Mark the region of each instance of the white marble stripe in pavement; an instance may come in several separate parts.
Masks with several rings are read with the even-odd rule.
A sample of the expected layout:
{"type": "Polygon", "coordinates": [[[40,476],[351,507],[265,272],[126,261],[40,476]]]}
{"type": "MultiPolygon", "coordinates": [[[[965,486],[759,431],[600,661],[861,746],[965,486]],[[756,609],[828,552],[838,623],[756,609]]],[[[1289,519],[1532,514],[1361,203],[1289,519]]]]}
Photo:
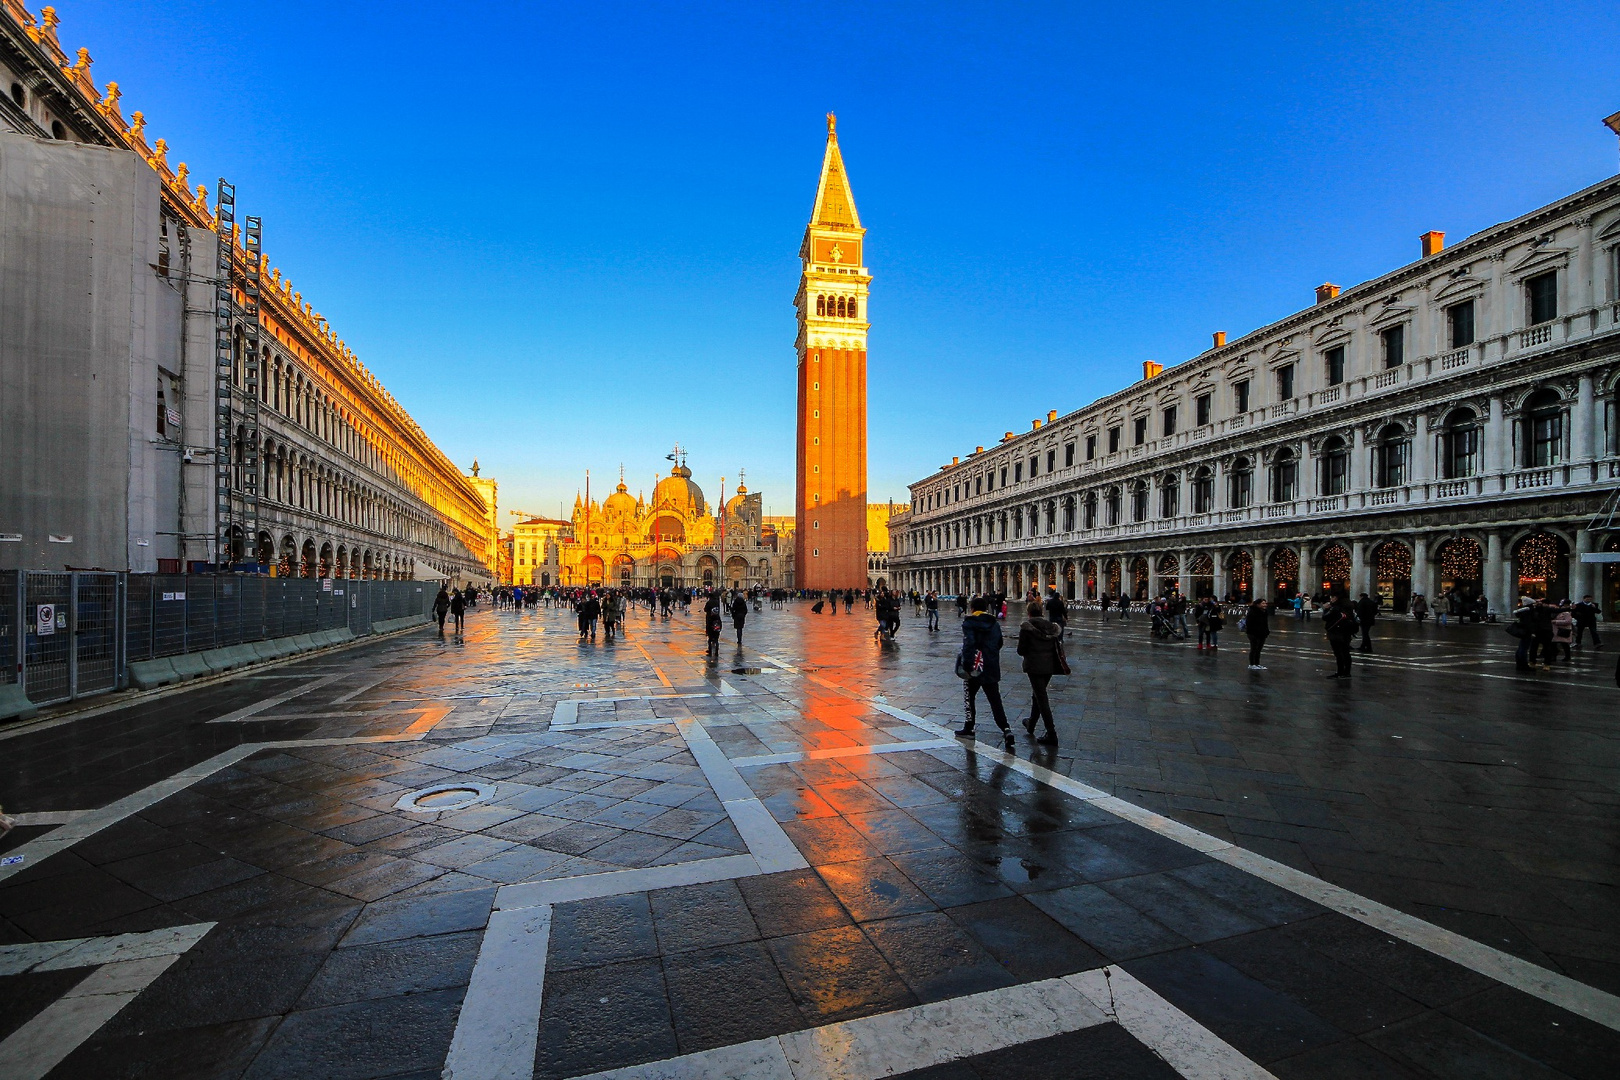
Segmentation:
{"type": "MultiPolygon", "coordinates": [[[[1010,768],[1165,837],[1192,848],[1314,902],[1504,984],[1620,1032],[1620,997],[1435,925],[1121,799],[1029,761],[979,744],[974,749],[1010,768]]],[[[947,733],[945,728],[885,703],[873,707],[937,735],[947,733]]]]}
{"type": "Polygon", "coordinates": [[[497,890],[495,908],[499,910],[515,910],[666,888],[719,881],[758,875],[761,868],[753,855],[734,855],[688,862],[561,878],[502,886],[497,890]]]}
{"type": "Polygon", "coordinates": [[[676,724],[695,759],[754,858],[758,861],[763,872],[770,873],[807,868],[808,864],[782,828],[742,778],[733,764],[700,723],[691,719],[681,719],[676,724]]]}
{"type": "Polygon", "coordinates": [[[532,1080],[552,914],[550,904],[492,912],[461,1009],[442,1075],[445,1080],[532,1080]]]}
{"type": "Polygon", "coordinates": [[[213,719],[208,723],[227,723],[244,721],[278,705],[307,693],[343,677],[345,673],[336,673],[312,680],[302,685],[276,695],[271,696],[213,719]]]}
{"type": "Polygon", "coordinates": [[[552,720],[553,729],[598,727],[613,724],[621,726],[633,726],[639,724],[667,723],[671,721],[657,719],[625,721],[610,721],[579,723],[578,719],[579,706],[585,704],[601,704],[625,701],[656,701],[703,698],[710,698],[717,695],[707,692],[702,693],[626,695],[603,697],[566,698],[555,702],[552,720]]]}
{"type": "Polygon", "coordinates": [[[0,947],[0,974],[13,974],[30,970],[57,970],[95,966],[95,971],[0,1042],[0,1076],[10,1080],[40,1080],[148,986],[181,955],[198,942],[217,924],[210,922],[142,933],[0,947]]]}
{"type": "Polygon", "coordinates": [[[886,744],[875,744],[753,756],[731,759],[732,766],[739,769],[775,764],[786,764],[808,760],[821,760],[857,756],[943,748],[959,744],[953,739],[936,739],[903,741],[886,744]]]}
{"type": "Polygon", "coordinates": [[[872,1080],[942,1064],[1115,1021],[1188,1080],[1274,1080],[1273,1076],[1119,968],[1107,968],[985,992],[644,1064],[595,1073],[577,1080],[820,1080],[872,1080]]]}

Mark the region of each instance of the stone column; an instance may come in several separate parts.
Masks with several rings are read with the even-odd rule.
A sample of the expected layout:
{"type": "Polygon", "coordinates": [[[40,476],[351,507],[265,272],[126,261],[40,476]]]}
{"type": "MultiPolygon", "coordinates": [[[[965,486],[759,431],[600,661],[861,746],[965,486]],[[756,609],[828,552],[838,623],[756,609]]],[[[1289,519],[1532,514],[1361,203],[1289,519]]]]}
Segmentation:
{"type": "Polygon", "coordinates": [[[1575,465],[1585,464],[1593,459],[1593,432],[1595,427],[1593,378],[1589,372],[1579,375],[1577,399],[1571,410],[1571,448],[1569,460],[1575,465]]]}
{"type": "MultiPolygon", "coordinates": [[[[1358,423],[1352,430],[1347,487],[1352,499],[1364,497],[1366,489],[1370,487],[1370,463],[1367,459],[1364,433],[1362,428],[1358,423]]],[[[1346,500],[1351,505],[1355,504],[1350,500],[1346,500]]]]}
{"type": "Polygon", "coordinates": [[[1309,545],[1303,543],[1298,546],[1299,554],[1299,577],[1298,590],[1308,595],[1313,595],[1320,587],[1321,582],[1320,573],[1313,548],[1309,545]]]}
{"type": "Polygon", "coordinates": [[[1412,545],[1413,562],[1412,567],[1412,593],[1421,594],[1433,605],[1435,594],[1431,577],[1427,537],[1421,535],[1413,538],[1412,545]]]}
{"type": "Polygon", "coordinates": [[[1158,567],[1158,560],[1160,556],[1156,554],[1149,554],[1148,559],[1148,589],[1150,599],[1156,599],[1160,591],[1160,581],[1158,567]]]}
{"type": "Polygon", "coordinates": [[[1489,400],[1489,415],[1483,436],[1484,466],[1487,475],[1497,475],[1500,482],[1496,490],[1502,490],[1501,484],[1505,484],[1505,478],[1499,475],[1511,469],[1512,439],[1505,414],[1504,403],[1501,395],[1492,395],[1489,400]]]}
{"type": "Polygon", "coordinates": [[[1415,417],[1412,444],[1412,467],[1409,482],[1410,486],[1417,487],[1427,485],[1433,478],[1434,441],[1429,432],[1427,414],[1419,410],[1415,417]]]}
{"type": "Polygon", "coordinates": [[[1268,567],[1263,559],[1263,549],[1256,544],[1249,549],[1251,558],[1251,599],[1272,599],[1273,588],[1268,567]]]}
{"type": "Polygon", "coordinates": [[[1191,582],[1190,565],[1191,553],[1183,549],[1178,554],[1178,590],[1184,599],[1190,599],[1192,586],[1191,582]]]}
{"type": "Polygon", "coordinates": [[[1492,531],[1487,536],[1483,586],[1487,591],[1487,598],[1491,612],[1511,612],[1517,600],[1516,591],[1508,580],[1511,573],[1511,563],[1504,558],[1502,538],[1499,533],[1492,531]]]}
{"type": "Polygon", "coordinates": [[[1586,564],[1581,561],[1581,555],[1595,550],[1592,535],[1589,529],[1581,528],[1576,531],[1575,551],[1571,556],[1569,562],[1569,595],[1572,602],[1579,602],[1582,597],[1590,593],[1596,596],[1598,589],[1594,587],[1593,579],[1600,571],[1600,564],[1586,564]]]}
{"type": "Polygon", "coordinates": [[[1226,563],[1226,554],[1219,549],[1213,549],[1212,554],[1213,559],[1212,574],[1212,589],[1216,600],[1224,600],[1228,589],[1226,563]]]}
{"type": "Polygon", "coordinates": [[[1366,542],[1361,539],[1354,539],[1351,545],[1351,556],[1352,562],[1349,587],[1352,600],[1358,599],[1362,592],[1371,592],[1366,563],[1366,542]]]}

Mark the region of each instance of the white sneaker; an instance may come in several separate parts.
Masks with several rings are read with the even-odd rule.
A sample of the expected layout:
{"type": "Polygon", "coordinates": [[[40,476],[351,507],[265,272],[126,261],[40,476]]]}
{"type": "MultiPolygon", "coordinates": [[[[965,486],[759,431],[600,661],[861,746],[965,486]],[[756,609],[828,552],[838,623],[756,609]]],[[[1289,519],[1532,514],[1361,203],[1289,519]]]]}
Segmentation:
{"type": "Polygon", "coordinates": [[[1262,671],[1267,669],[1260,665],[1249,665],[1249,670],[1256,671],[1262,671]]]}

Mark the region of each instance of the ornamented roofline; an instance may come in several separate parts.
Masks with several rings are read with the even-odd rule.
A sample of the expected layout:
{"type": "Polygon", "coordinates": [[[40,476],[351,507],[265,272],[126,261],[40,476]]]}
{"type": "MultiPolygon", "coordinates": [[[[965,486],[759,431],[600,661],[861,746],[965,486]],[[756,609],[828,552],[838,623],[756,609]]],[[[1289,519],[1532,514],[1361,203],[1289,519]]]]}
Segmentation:
{"type": "MultiPolygon", "coordinates": [[[[194,228],[217,231],[217,212],[209,207],[207,185],[198,183],[194,193],[189,190],[190,170],[184,161],[171,168],[168,163],[169,146],[160,138],[148,145],[145,115],[137,110],[126,120],[120,107],[122,92],[117,82],[108,82],[104,91],[98,91],[91,77],[93,60],[88,49],[80,47],[72,60],[60,44],[57,31],[60,20],[54,7],[45,6],[37,20],[19,0],[0,0],[0,8],[37,48],[42,69],[60,75],[58,89],[72,96],[85,113],[100,119],[99,131],[109,145],[136,153],[158,174],[164,202],[176,215],[194,228]]],[[[368,368],[278,270],[270,271],[267,259],[261,255],[261,306],[267,303],[278,320],[301,332],[306,346],[362,392],[439,471],[446,482],[460,486],[463,495],[480,507],[483,501],[471,484],[368,368]]],[[[233,225],[230,238],[236,271],[245,277],[250,265],[239,229],[233,225]]]]}

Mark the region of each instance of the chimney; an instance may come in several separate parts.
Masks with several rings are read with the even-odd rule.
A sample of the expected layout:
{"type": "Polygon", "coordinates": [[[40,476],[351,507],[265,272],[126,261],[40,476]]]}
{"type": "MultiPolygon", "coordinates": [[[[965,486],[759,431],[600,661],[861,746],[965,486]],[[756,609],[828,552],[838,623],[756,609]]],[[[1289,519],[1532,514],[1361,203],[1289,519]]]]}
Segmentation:
{"type": "Polygon", "coordinates": [[[953,456],[951,463],[952,467],[959,465],[960,461],[959,457],[953,456]]]}
{"type": "Polygon", "coordinates": [[[984,452],[984,448],[981,444],[980,446],[976,446],[975,454],[981,454],[984,452]]]}
{"type": "Polygon", "coordinates": [[[1046,423],[1050,424],[1056,421],[1058,414],[1057,410],[1049,410],[1046,423]]]}
{"type": "Polygon", "coordinates": [[[1011,431],[1005,432],[1002,440],[1003,442],[1011,440],[1015,437],[1015,433],[1011,431]]]}
{"type": "Polygon", "coordinates": [[[1340,290],[1339,286],[1331,283],[1325,283],[1316,287],[1316,303],[1319,304],[1332,300],[1339,294],[1340,290]]]}
{"type": "Polygon", "coordinates": [[[1222,331],[1218,331],[1212,333],[1212,348],[1217,349],[1224,347],[1226,344],[1226,332],[1222,331]]]}
{"type": "Polygon", "coordinates": [[[1441,251],[1444,246],[1445,233],[1438,231],[1429,231],[1420,236],[1422,257],[1429,257],[1441,251]]]}
{"type": "Polygon", "coordinates": [[[1150,360],[1148,361],[1143,361],[1143,380],[1147,380],[1157,376],[1162,372],[1163,368],[1162,364],[1150,360]]]}
{"type": "Polygon", "coordinates": [[[1042,427],[1042,422],[1039,418],[1032,421],[1032,430],[1038,430],[1042,427]]]}

